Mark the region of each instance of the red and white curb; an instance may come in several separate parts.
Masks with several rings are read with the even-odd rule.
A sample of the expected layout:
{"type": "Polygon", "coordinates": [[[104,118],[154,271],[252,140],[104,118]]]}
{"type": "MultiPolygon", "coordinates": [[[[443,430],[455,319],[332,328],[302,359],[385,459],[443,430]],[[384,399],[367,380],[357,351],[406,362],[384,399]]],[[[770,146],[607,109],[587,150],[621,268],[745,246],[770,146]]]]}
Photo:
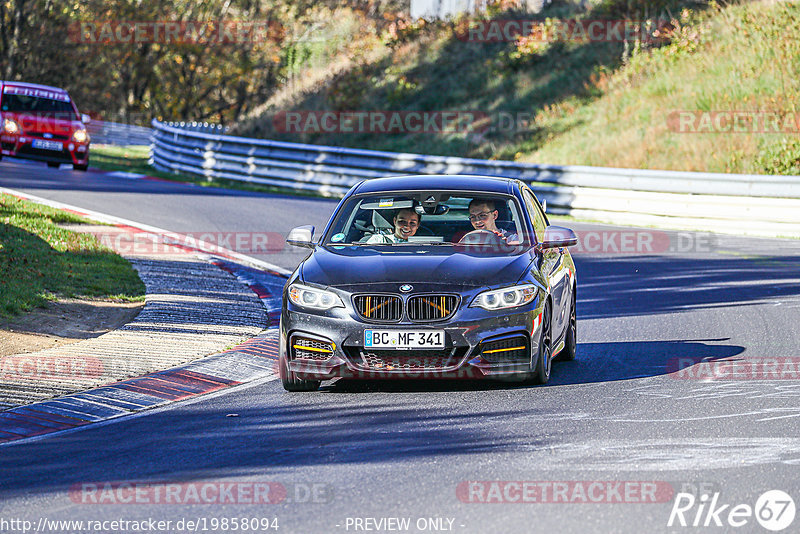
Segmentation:
{"type": "Polygon", "coordinates": [[[0,413],[0,445],[43,436],[129,415],[262,379],[277,376],[278,330],[272,329],[232,349],[171,369],[154,373],[54,399],[10,409],[0,413]]]}

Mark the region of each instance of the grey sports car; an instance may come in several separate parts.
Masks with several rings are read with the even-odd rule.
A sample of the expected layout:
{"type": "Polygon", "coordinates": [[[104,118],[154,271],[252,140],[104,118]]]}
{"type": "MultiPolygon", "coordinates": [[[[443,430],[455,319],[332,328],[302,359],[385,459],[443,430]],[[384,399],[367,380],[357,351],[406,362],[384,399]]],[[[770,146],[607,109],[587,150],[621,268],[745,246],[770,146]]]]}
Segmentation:
{"type": "Polygon", "coordinates": [[[311,225],[293,229],[286,242],[312,251],[290,277],[284,289],[280,328],[280,375],[286,391],[315,391],[322,381],[338,378],[497,378],[548,382],[553,358],[574,359],[576,350],[576,271],[568,247],[577,243],[576,235],[567,228],[550,226],[545,212],[529,186],[518,180],[475,176],[434,176],[426,175],[373,179],[356,184],[342,199],[318,241],[311,225]]]}

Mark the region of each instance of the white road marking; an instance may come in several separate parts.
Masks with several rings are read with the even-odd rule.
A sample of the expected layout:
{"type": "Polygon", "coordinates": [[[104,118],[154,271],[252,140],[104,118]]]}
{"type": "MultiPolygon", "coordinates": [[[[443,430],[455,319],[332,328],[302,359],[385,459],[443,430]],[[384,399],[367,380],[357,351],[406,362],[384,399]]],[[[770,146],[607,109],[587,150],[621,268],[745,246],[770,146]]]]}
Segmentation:
{"type": "Polygon", "coordinates": [[[141,179],[145,177],[145,175],[141,174],[123,171],[114,171],[112,172],[105,172],[106,176],[109,176],[117,178],[128,179],[141,179]]]}

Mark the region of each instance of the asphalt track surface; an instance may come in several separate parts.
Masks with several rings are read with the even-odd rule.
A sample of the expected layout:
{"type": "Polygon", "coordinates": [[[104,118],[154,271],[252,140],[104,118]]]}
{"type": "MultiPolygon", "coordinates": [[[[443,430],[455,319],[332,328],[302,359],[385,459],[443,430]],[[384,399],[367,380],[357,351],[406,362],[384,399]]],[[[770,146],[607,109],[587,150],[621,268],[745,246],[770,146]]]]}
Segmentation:
{"type": "MultiPolygon", "coordinates": [[[[692,234],[657,234],[689,250],[631,254],[607,251],[574,254],[578,272],[578,358],[554,364],[550,383],[544,387],[465,382],[338,382],[315,393],[288,394],[275,380],[245,386],[110,423],[0,448],[0,532],[22,532],[7,521],[25,519],[54,531],[125,531],[112,523],[57,528],[39,520],[130,521],[138,520],[173,521],[164,532],[194,531],[179,520],[201,521],[196,531],[236,531],[225,518],[277,519],[280,532],[730,532],[769,532],[752,515],[737,529],[727,524],[733,505],[753,506],[766,490],[783,490],[800,503],[800,383],[797,369],[800,341],[800,242],[716,236],[691,245],[692,234]],[[780,359],[782,375],[746,372],[736,380],[709,379],[698,363],[683,373],[673,373],[677,359],[780,359]],[[237,482],[237,493],[224,504],[199,504],[191,489],[223,488],[237,482]],[[679,491],[697,494],[697,504],[684,512],[688,527],[668,523],[679,491]],[[693,528],[701,494],[716,495],[721,527],[704,511],[693,528]],[[138,504],[126,503],[125,483],[154,485],[138,504]],[[268,483],[276,504],[250,504],[254,485],[268,483]],[[521,496],[522,481],[536,482],[538,491],[521,496]],[[181,483],[168,501],[165,487],[181,483]],[[410,519],[409,527],[386,519],[410,519]]],[[[282,233],[299,224],[324,225],[336,202],[227,191],[145,180],[128,180],[5,160],[0,163],[0,186],[180,232],[222,231],[282,233]]],[[[304,254],[288,250],[258,258],[292,269],[304,254]]],[[[582,232],[623,232],[620,228],[564,222],[582,232]]],[[[771,498],[768,510],[790,512],[771,498]]],[[[799,517],[784,532],[798,531],[799,517]]]]}

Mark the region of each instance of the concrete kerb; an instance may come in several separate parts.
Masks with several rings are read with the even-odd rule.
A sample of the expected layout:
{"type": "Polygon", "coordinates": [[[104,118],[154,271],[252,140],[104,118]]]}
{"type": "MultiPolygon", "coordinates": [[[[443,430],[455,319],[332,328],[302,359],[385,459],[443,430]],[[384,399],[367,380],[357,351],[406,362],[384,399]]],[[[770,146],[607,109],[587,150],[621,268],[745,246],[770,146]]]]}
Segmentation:
{"type": "MultiPolygon", "coordinates": [[[[141,313],[131,322],[119,329],[95,338],[35,353],[0,358],[0,423],[0,444],[20,441],[127,415],[274,376],[277,357],[277,324],[280,308],[280,295],[287,271],[276,266],[219,247],[183,248],[186,254],[168,257],[126,256],[146,284],[146,303],[141,313]],[[249,339],[226,352],[222,350],[242,340],[249,339]]],[[[153,227],[6,189],[0,188],[4,193],[72,212],[105,223],[174,238],[175,234],[153,227]]]]}

